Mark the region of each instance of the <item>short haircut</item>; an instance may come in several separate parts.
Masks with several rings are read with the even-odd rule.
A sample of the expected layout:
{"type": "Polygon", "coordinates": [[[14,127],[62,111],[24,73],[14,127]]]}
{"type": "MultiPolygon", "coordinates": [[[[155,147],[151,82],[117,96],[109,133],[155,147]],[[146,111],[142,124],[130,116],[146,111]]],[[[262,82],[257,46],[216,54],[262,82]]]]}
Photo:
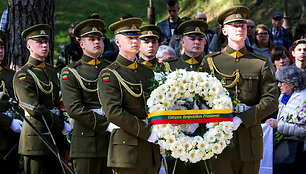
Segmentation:
{"type": "Polygon", "coordinates": [[[292,89],[295,91],[299,91],[305,89],[306,85],[306,73],[301,70],[294,65],[289,65],[291,66],[286,66],[280,69],[276,75],[276,79],[281,82],[284,82],[290,84],[295,84],[294,88],[292,89]]]}
{"type": "Polygon", "coordinates": [[[292,49],[294,52],[294,48],[295,49],[297,45],[302,44],[306,44],[306,39],[298,39],[300,40],[296,40],[292,45],[292,49]]]}
{"type": "Polygon", "coordinates": [[[175,50],[171,47],[167,45],[161,45],[158,50],[156,56],[156,58],[162,58],[165,52],[166,53],[176,56],[175,55],[175,50]]]}
{"type": "Polygon", "coordinates": [[[287,56],[290,61],[290,64],[292,64],[290,57],[290,55],[288,51],[285,47],[281,46],[276,46],[272,49],[271,54],[271,60],[274,64],[274,62],[280,60],[284,54],[287,56]]]}
{"type": "Polygon", "coordinates": [[[171,7],[175,6],[177,3],[179,6],[179,2],[176,0],[168,0],[167,3],[168,6],[171,7]]]}

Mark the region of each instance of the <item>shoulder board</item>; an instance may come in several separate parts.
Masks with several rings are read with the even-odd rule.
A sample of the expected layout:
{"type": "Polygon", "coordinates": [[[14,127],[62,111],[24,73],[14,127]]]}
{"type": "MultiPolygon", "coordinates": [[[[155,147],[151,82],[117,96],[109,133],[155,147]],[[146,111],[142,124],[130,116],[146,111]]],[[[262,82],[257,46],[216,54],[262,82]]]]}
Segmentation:
{"type": "Polygon", "coordinates": [[[262,60],[266,61],[268,59],[263,57],[262,57],[259,55],[252,53],[250,53],[251,55],[262,60]]]}
{"type": "Polygon", "coordinates": [[[115,62],[107,66],[109,69],[114,70],[118,68],[119,66],[119,64],[115,62]]]}
{"type": "Polygon", "coordinates": [[[178,58],[174,58],[170,59],[162,60],[165,62],[169,62],[174,61],[180,59],[178,58]]]}
{"type": "Polygon", "coordinates": [[[212,53],[205,56],[205,60],[206,59],[209,57],[213,57],[218,55],[221,54],[221,51],[217,51],[219,52],[212,53]]]}
{"type": "Polygon", "coordinates": [[[105,59],[101,59],[103,60],[107,63],[109,64],[114,63],[112,61],[105,59]]]}
{"type": "Polygon", "coordinates": [[[70,70],[66,67],[64,67],[61,73],[61,75],[65,75],[69,74],[70,70]]]}
{"type": "Polygon", "coordinates": [[[74,68],[80,64],[80,60],[77,61],[72,63],[71,62],[68,66],[67,64],[67,67],[74,68]]]}

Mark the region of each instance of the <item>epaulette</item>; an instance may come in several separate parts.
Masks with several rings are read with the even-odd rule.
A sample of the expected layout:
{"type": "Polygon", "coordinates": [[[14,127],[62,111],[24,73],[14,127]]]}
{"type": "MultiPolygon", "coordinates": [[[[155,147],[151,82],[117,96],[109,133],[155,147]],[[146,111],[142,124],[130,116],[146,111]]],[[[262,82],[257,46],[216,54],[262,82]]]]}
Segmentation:
{"type": "Polygon", "coordinates": [[[262,57],[259,55],[252,53],[250,53],[251,55],[262,60],[267,61],[267,58],[262,57]]]}
{"type": "Polygon", "coordinates": [[[71,64],[67,65],[67,67],[74,68],[80,64],[80,60],[78,60],[78,61],[70,63],[71,64]]]}
{"type": "Polygon", "coordinates": [[[109,64],[114,63],[111,61],[106,59],[102,59],[109,64]]]}
{"type": "Polygon", "coordinates": [[[114,70],[118,68],[119,66],[119,64],[115,62],[111,64],[106,67],[112,70],[114,70]]]}
{"type": "Polygon", "coordinates": [[[176,57],[177,58],[172,58],[164,60],[162,61],[166,62],[169,62],[174,61],[180,59],[176,57]]]}
{"type": "Polygon", "coordinates": [[[223,52],[219,51],[217,52],[216,52],[206,55],[205,58],[206,59],[209,57],[213,57],[222,53],[223,52]]]}

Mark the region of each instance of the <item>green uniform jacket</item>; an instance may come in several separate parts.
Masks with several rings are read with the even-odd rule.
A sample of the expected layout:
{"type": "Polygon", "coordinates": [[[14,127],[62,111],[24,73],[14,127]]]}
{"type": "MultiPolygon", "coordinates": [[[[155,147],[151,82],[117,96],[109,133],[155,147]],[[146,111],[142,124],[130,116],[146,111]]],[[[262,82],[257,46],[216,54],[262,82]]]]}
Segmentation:
{"type": "MultiPolygon", "coordinates": [[[[13,118],[3,114],[1,114],[0,117],[0,150],[7,150],[13,147],[14,144],[17,143],[18,137],[15,136],[19,134],[14,133],[10,128],[13,118]]],[[[0,67],[0,91],[8,93],[10,97],[14,98],[13,83],[12,84],[14,73],[15,75],[15,71],[12,70],[5,67],[0,67]]],[[[5,103],[0,102],[1,107],[0,112],[6,111],[4,104],[6,104],[5,103]]]]}
{"type": "Polygon", "coordinates": [[[235,71],[239,72],[239,82],[227,88],[229,91],[231,96],[237,95],[240,102],[252,107],[246,111],[239,114],[243,123],[240,126],[234,133],[233,137],[234,147],[227,147],[218,158],[226,158],[232,160],[241,160],[243,161],[258,160],[262,158],[263,148],[263,141],[262,137],[263,135],[260,121],[275,111],[278,106],[278,92],[275,79],[270,69],[269,62],[265,59],[250,53],[244,48],[237,51],[227,46],[225,51],[206,56],[206,59],[204,60],[205,70],[209,70],[213,65],[209,67],[209,59],[212,60],[215,67],[213,71],[215,75],[219,80],[223,79],[226,85],[230,85],[236,78],[236,76],[230,77],[227,75],[232,75],[235,71]]]}
{"type": "Polygon", "coordinates": [[[145,104],[144,93],[151,84],[150,80],[153,76],[153,71],[145,66],[129,60],[123,57],[119,54],[116,61],[106,68],[107,69],[102,70],[99,76],[98,87],[99,97],[106,115],[109,121],[120,127],[120,129],[114,129],[111,134],[108,158],[108,166],[113,167],[136,168],[148,168],[154,166],[160,166],[160,158],[159,149],[157,145],[148,142],[147,140],[151,134],[149,125],[142,121],[148,117],[145,110],[146,105],[145,104]]]}
{"type": "MultiPolygon", "coordinates": [[[[64,123],[62,119],[56,115],[50,112],[49,110],[59,106],[59,81],[55,69],[50,65],[36,59],[30,56],[28,62],[18,71],[16,73],[13,80],[13,84],[16,97],[18,100],[26,103],[36,107],[40,105],[39,109],[42,113],[56,140],[60,137],[64,137],[61,133],[64,127],[64,123]],[[35,76],[38,80],[34,80],[35,76]],[[53,91],[51,88],[53,85],[53,91]],[[34,75],[29,74],[33,73],[34,75]]],[[[51,153],[47,147],[40,139],[32,129],[29,125],[24,122],[21,133],[20,137],[19,148],[19,153],[25,155],[46,155],[51,153]]],[[[45,125],[44,124],[40,114],[36,111],[25,109],[29,114],[27,117],[32,124],[36,127],[41,134],[45,136],[50,143],[52,143],[51,138],[45,125]]]]}
{"type": "Polygon", "coordinates": [[[108,141],[109,136],[105,135],[106,128],[109,124],[105,116],[100,115],[89,109],[100,109],[101,105],[98,98],[97,85],[98,76],[101,70],[109,64],[109,63],[104,60],[98,59],[83,55],[81,59],[78,61],[69,65],[62,70],[61,77],[61,87],[64,105],[70,117],[74,119],[73,126],[73,130],[70,153],[72,157],[107,157],[108,141]]]}
{"type": "Polygon", "coordinates": [[[197,57],[194,58],[190,57],[184,53],[180,58],[168,60],[168,61],[166,60],[167,63],[169,60],[169,64],[172,71],[175,71],[177,69],[186,69],[188,71],[197,71],[201,72],[203,68],[202,61],[203,57],[201,55],[197,57]]]}

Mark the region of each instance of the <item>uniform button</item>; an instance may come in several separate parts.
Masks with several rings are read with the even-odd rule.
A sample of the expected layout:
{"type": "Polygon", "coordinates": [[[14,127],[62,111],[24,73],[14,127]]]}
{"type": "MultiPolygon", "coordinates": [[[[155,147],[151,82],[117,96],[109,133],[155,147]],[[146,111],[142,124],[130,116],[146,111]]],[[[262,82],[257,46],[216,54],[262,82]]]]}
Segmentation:
{"type": "Polygon", "coordinates": [[[124,141],[121,143],[125,144],[127,142],[124,141]]]}
{"type": "Polygon", "coordinates": [[[81,134],[82,135],[84,135],[83,131],[81,134]]]}
{"type": "Polygon", "coordinates": [[[88,85],[91,85],[89,82],[88,85]]]}
{"type": "Polygon", "coordinates": [[[240,93],[240,89],[239,90],[238,88],[237,93],[240,93]]]}

